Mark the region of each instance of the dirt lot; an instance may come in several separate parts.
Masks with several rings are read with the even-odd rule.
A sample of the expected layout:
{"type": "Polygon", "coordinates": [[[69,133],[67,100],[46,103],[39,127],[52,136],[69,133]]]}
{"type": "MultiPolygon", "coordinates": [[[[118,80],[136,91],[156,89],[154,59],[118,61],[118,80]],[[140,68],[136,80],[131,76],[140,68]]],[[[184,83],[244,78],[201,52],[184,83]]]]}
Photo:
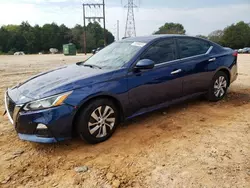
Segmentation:
{"type": "MultiPolygon", "coordinates": [[[[136,118],[126,123],[118,129],[111,139],[104,143],[96,145],[89,145],[77,139],[57,144],[46,145],[27,142],[19,140],[16,133],[6,117],[0,116],[0,187],[108,187],[152,187],[156,188],[169,187],[250,187],[250,55],[239,55],[239,78],[231,87],[228,95],[223,101],[216,103],[211,103],[201,99],[197,99],[136,118]],[[76,172],[73,168],[87,165],[89,171],[80,173],[76,172]]],[[[35,56],[0,56],[0,97],[3,99],[4,92],[7,87],[12,86],[29,77],[40,72],[84,59],[84,56],[66,57],[59,55],[37,55],[35,56]]],[[[3,101],[0,99],[0,113],[3,114],[4,110],[3,101]]]]}

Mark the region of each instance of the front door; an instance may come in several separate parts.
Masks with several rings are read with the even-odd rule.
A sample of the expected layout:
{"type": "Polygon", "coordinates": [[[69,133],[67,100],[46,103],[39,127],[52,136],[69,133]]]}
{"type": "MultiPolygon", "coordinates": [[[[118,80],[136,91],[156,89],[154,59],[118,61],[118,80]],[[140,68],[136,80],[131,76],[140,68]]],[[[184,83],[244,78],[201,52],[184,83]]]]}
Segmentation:
{"type": "Polygon", "coordinates": [[[178,64],[177,55],[177,50],[175,40],[170,38],[162,40],[153,44],[141,55],[140,59],[149,59],[155,62],[155,68],[148,70],[143,70],[138,72],[132,71],[128,73],[128,78],[129,98],[133,107],[130,107],[138,110],[142,108],[148,107],[172,100],[181,96],[182,94],[182,73],[180,68],[178,64]]]}

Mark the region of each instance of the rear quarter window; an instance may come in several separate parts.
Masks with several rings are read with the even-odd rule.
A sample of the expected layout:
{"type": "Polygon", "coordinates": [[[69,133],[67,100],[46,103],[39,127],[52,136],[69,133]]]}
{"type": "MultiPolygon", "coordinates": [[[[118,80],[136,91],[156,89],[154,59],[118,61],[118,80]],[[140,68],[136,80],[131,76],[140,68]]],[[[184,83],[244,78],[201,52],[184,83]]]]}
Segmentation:
{"type": "Polygon", "coordinates": [[[180,56],[180,58],[185,58],[194,56],[204,54],[207,52],[210,47],[211,46],[209,42],[198,39],[192,38],[179,38],[178,40],[177,38],[179,48],[180,56]]]}
{"type": "Polygon", "coordinates": [[[210,54],[215,54],[219,53],[223,51],[223,48],[221,47],[219,47],[215,45],[213,45],[213,49],[211,50],[210,54]]]}

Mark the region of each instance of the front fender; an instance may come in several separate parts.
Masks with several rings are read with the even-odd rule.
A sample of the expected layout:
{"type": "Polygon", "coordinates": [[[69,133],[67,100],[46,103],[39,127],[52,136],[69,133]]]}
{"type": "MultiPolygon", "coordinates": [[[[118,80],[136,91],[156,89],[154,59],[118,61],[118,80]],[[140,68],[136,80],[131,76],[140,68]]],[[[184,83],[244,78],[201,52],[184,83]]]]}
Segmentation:
{"type": "Polygon", "coordinates": [[[127,82],[126,78],[121,78],[123,79],[109,81],[107,82],[100,83],[85,87],[73,91],[73,93],[66,99],[65,103],[75,107],[77,109],[78,109],[85,105],[88,101],[94,99],[92,98],[102,97],[104,96],[112,98],[119,102],[121,108],[123,112],[125,112],[129,105],[129,101],[127,87],[127,82]]]}

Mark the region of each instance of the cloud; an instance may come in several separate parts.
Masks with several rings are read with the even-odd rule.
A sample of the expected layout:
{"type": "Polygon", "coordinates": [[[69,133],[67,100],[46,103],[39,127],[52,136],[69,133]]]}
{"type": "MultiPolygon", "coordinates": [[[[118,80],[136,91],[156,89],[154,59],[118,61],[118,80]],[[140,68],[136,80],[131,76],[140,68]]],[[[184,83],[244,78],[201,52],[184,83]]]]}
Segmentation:
{"type": "MultiPolygon", "coordinates": [[[[183,24],[188,34],[192,35],[201,34],[207,35],[214,30],[223,28],[231,24],[242,20],[248,22],[250,22],[249,18],[250,6],[249,4],[242,4],[230,5],[231,4],[222,6],[206,8],[188,8],[190,9],[182,8],[145,8],[135,9],[135,15],[137,35],[150,35],[166,22],[177,22],[183,24]]],[[[55,22],[59,24],[64,24],[70,27],[72,27],[77,24],[82,24],[83,20],[82,15],[82,8],[80,0],[72,0],[70,4],[68,0],[23,0],[16,2],[10,0],[8,3],[4,3],[0,2],[0,24],[4,25],[9,24],[19,24],[23,21],[28,21],[32,25],[37,24],[41,25],[48,23],[55,22]]],[[[119,7],[112,7],[108,6],[106,9],[106,15],[107,27],[114,35],[116,32],[116,24],[117,20],[120,20],[120,36],[124,36],[124,31],[126,19],[126,9],[119,7]]]]}
{"type": "Polygon", "coordinates": [[[27,20],[32,17],[34,17],[36,16],[35,12],[36,14],[35,8],[33,4],[21,4],[3,3],[5,4],[0,4],[0,22],[2,25],[11,24],[19,24],[21,20],[21,19],[26,20],[27,20]]]}
{"type": "MultiPolygon", "coordinates": [[[[136,28],[138,35],[147,35],[151,34],[155,31],[166,22],[175,22],[183,24],[188,34],[193,35],[202,34],[206,35],[213,31],[217,29],[223,29],[227,26],[242,20],[248,22],[250,22],[249,18],[250,6],[249,4],[241,4],[239,5],[227,5],[218,7],[200,8],[187,9],[183,8],[179,9],[175,8],[143,8],[135,10],[135,14],[136,28]]],[[[108,14],[108,18],[114,23],[116,18],[121,20],[121,28],[125,27],[126,16],[126,12],[122,9],[110,8],[108,14]]]]}
{"type": "Polygon", "coordinates": [[[166,22],[177,22],[183,24],[187,31],[187,33],[192,35],[199,34],[207,34],[214,30],[218,29],[222,29],[227,26],[231,24],[242,20],[245,21],[250,21],[248,16],[250,11],[250,6],[246,4],[240,5],[228,5],[221,7],[202,8],[190,9],[178,9],[168,8],[148,9],[144,9],[140,10],[136,16],[137,24],[139,33],[145,33],[150,32],[150,28],[154,30],[156,30],[162,25],[166,22]]]}

